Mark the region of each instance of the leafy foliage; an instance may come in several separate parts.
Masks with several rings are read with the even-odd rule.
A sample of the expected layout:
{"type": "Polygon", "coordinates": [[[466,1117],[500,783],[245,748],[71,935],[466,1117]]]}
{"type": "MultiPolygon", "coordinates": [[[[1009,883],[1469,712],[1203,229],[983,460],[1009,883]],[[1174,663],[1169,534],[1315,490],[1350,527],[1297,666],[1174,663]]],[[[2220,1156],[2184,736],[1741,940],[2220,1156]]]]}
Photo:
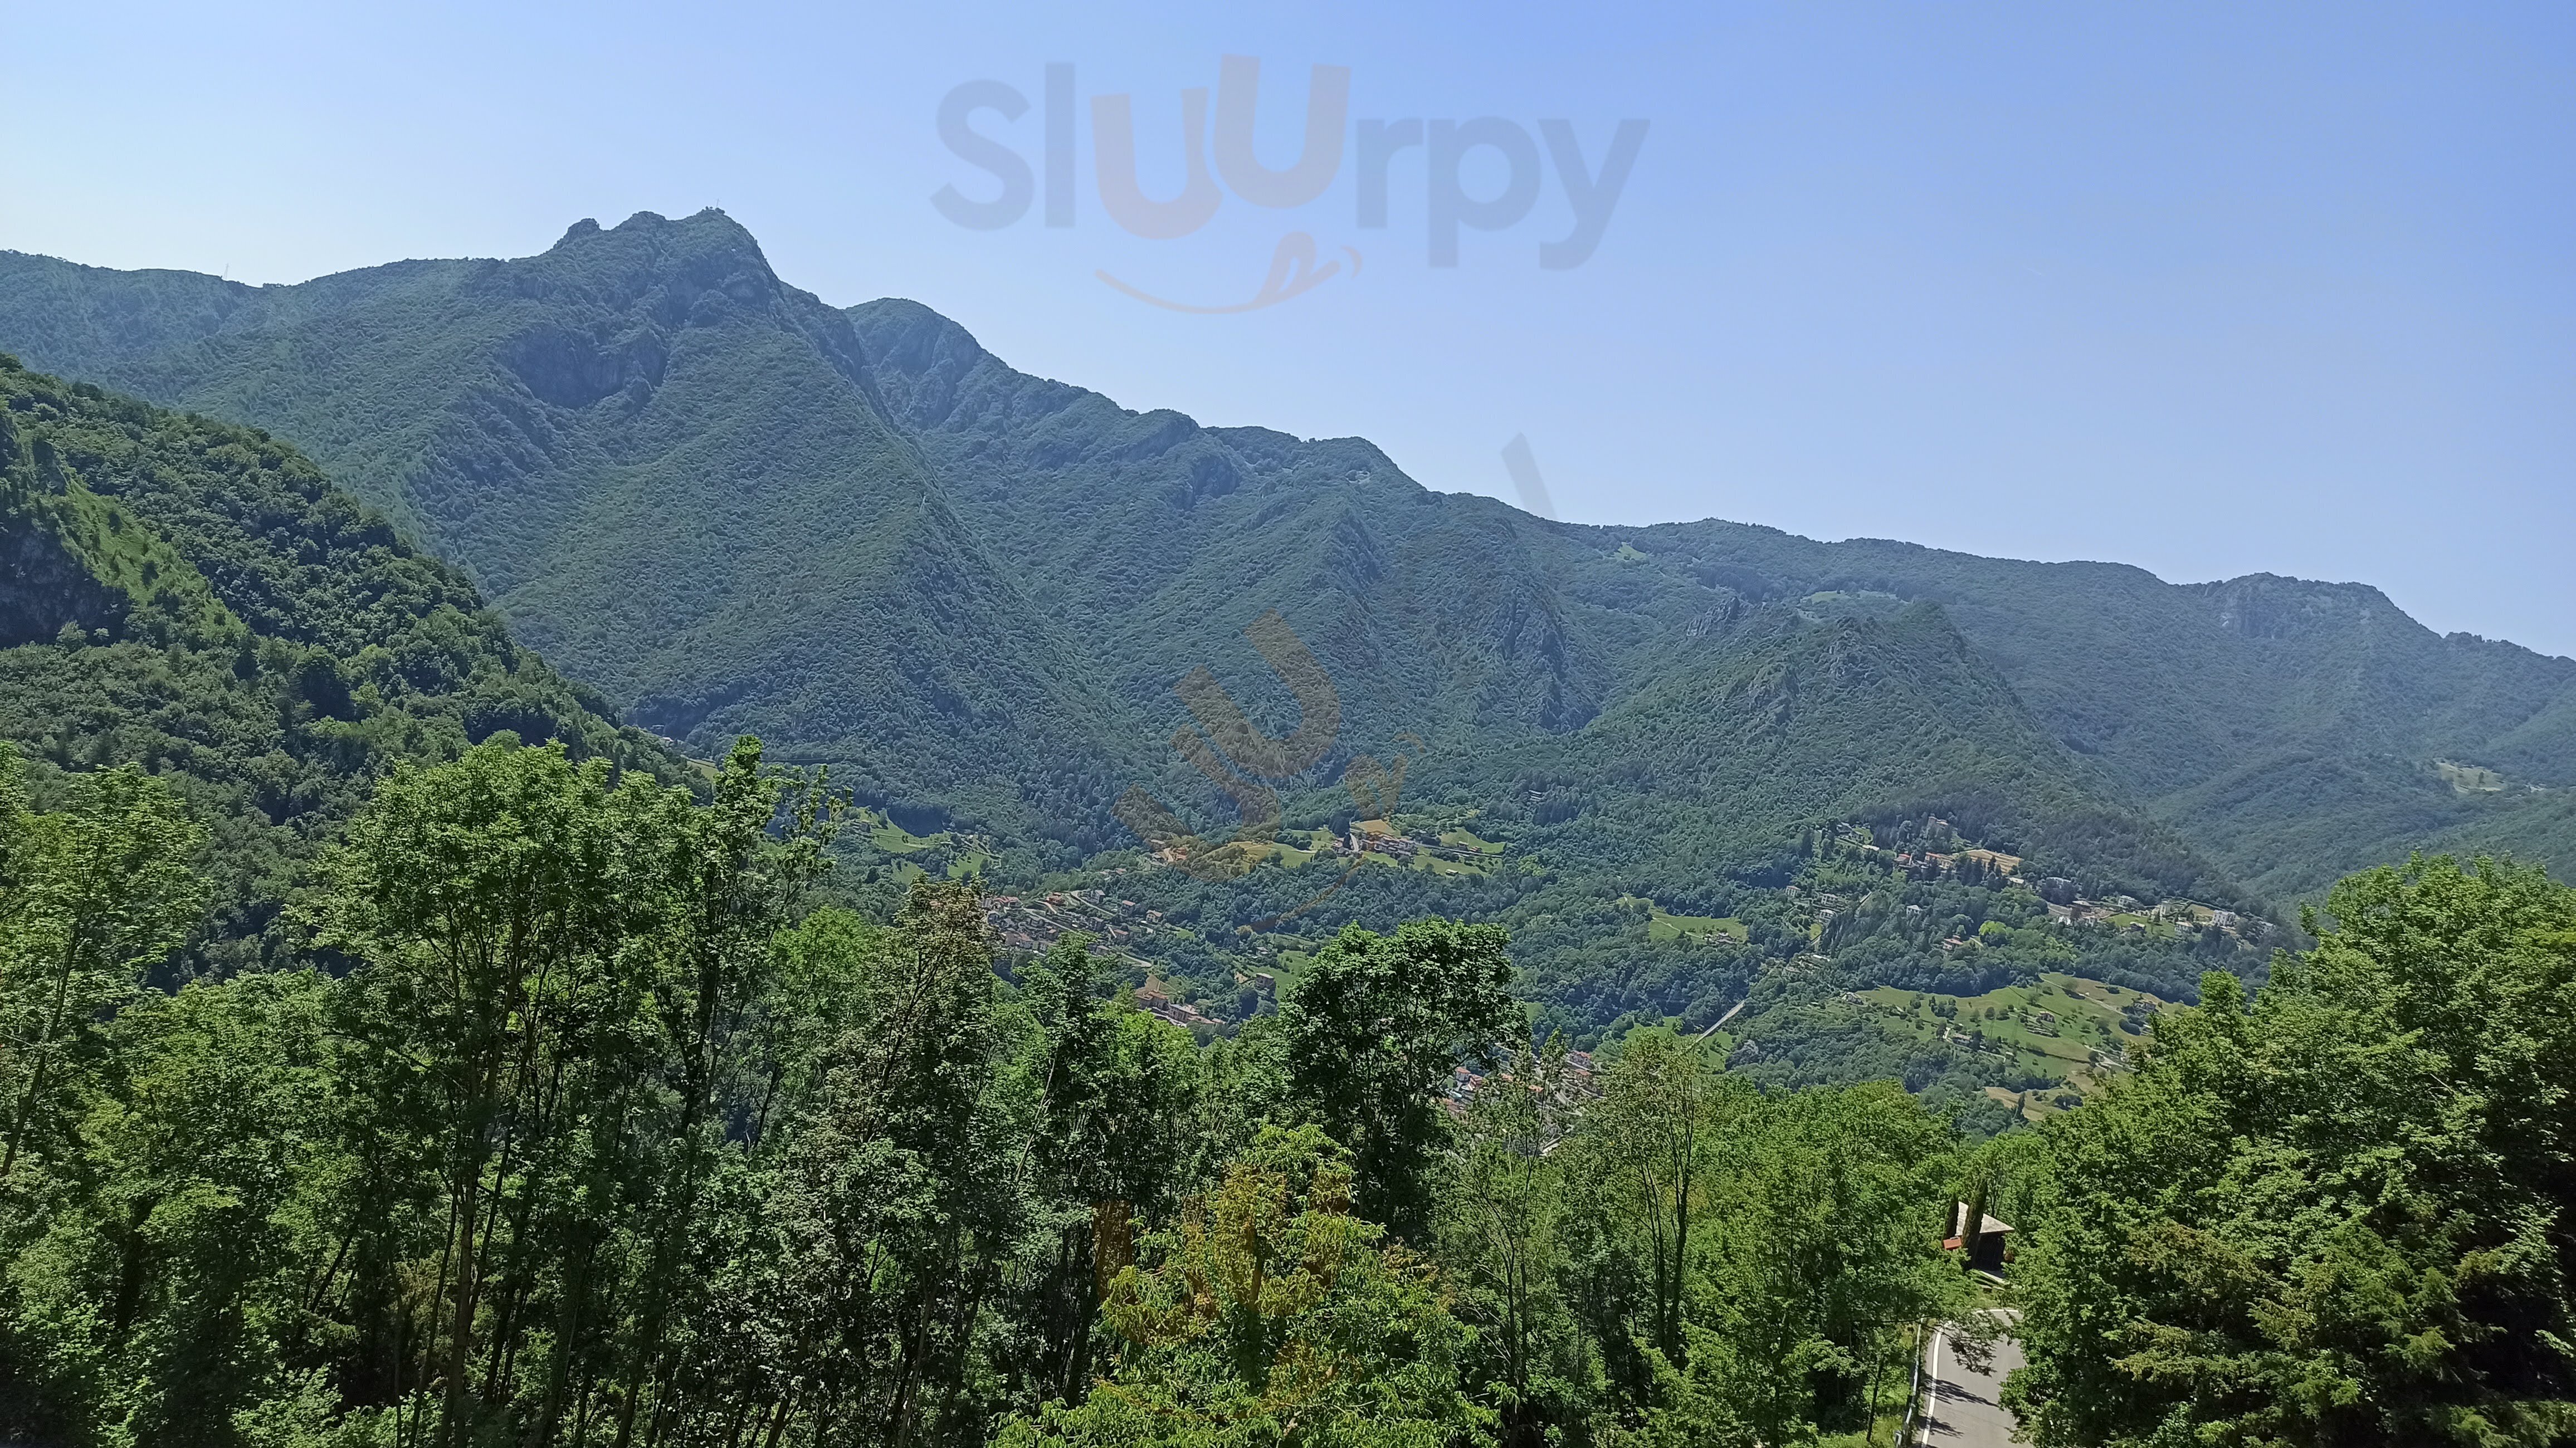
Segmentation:
{"type": "MultiPolygon", "coordinates": [[[[1874,1421],[1931,1324],[1977,1321],[1980,1299],[1939,1243],[1954,1199],[2017,1219],[2027,1367],[2009,1389],[2042,1443],[2564,1441],[2570,1422],[2566,1110],[2576,972],[2576,893],[2532,869],[2423,861],[2350,879],[2257,996],[2212,971],[2199,1010],[2157,1018],[2145,1056],[2091,1103],[1978,1147],[1895,1084],[1791,1087],[1723,1067],[1703,1040],[1640,1026],[1587,1060],[1519,1033],[1499,930],[1439,921],[1339,935],[1267,1016],[1206,1045],[1134,1008],[1079,939],[999,977],[974,890],[924,882],[886,925],[817,902],[839,805],[741,744],[703,797],[569,752],[496,741],[384,776],[300,909],[348,972],[257,972],[160,991],[145,983],[203,907],[196,833],[170,788],[132,766],[76,775],[60,811],[0,800],[0,989],[12,1116],[0,1214],[0,1429],[63,1444],[305,1445],[763,1443],[1806,1443],[1874,1421]],[[1494,1068],[1445,1112],[1449,1062],[1494,1068]]],[[[1881,867],[1857,845],[1812,861],[1806,879],[1851,891],[1881,867]]],[[[2054,945],[1990,919],[1997,953],[2054,945]]]]}
{"type": "Polygon", "coordinates": [[[1956,1284],[1923,1220],[1955,1153],[1946,1125],[1895,1090],[1765,1095],[1667,1034],[1634,1036],[1589,1108],[1561,1046],[1518,1056],[1451,1125],[1449,1064],[1515,1056],[1502,932],[1442,921],[1343,935],[1272,1018],[1206,1045],[1136,1009],[1080,940],[999,977],[973,889],[923,882],[885,925],[816,901],[838,804],[741,744],[703,797],[568,751],[491,741],[441,765],[395,765],[331,851],[300,913],[347,972],[260,971],[158,991],[144,983],[199,909],[193,837],[170,790],[132,767],[80,775],[67,811],[0,813],[13,1153],[0,1190],[0,1431],[68,1445],[701,1444],[1231,1442],[1462,1444],[1656,1433],[1708,1393],[1775,1442],[1865,1414],[1890,1351],[1956,1284]]]}
{"type": "Polygon", "coordinates": [[[2031,1363],[2008,1388],[2042,1443],[2558,1443],[2576,1431],[2576,1316],[2567,1107],[2576,1052],[2576,894],[2532,869],[2420,860],[2347,879],[2330,895],[2318,948],[2280,966],[2250,1006],[2232,979],[2212,976],[2201,1010],[2159,1021],[2145,1067],[2100,1102],[2048,1124],[2037,1192],[2041,1227],[2021,1258],[2031,1300],[2023,1331],[2031,1363]]]}
{"type": "Polygon", "coordinates": [[[1460,1391],[1455,1358],[1469,1335],[1450,1313],[1435,1265],[1385,1241],[1385,1228],[1354,1215],[1347,1156],[1311,1124],[1291,1131],[1269,1126],[1171,1231],[1149,1237],[1143,1247],[1151,1266],[1127,1265],[1108,1285],[1102,1315],[1123,1341],[1118,1371],[1077,1406],[1049,1405],[1036,1421],[1007,1426],[998,1441],[1015,1445],[1135,1444],[1244,1445],[1288,1442],[1341,1445],[1434,1445],[1476,1438],[1484,1416],[1460,1391]]]}
{"type": "Polygon", "coordinates": [[[1474,1060],[1514,1033],[1519,1013],[1508,992],[1511,969],[1501,928],[1414,921],[1385,939],[1349,926],[1318,955],[1281,1014],[1290,1084],[1300,1105],[1352,1150],[1360,1198],[1369,1215],[1417,1239],[1427,1224],[1431,1167],[1444,1128],[1432,1094],[1462,1057],[1474,1060]]]}
{"type": "Polygon", "coordinates": [[[287,447],[250,430],[170,413],[28,372],[0,358],[0,549],[20,561],[0,592],[0,735],[21,742],[41,797],[57,797],[81,771],[128,763],[169,781],[212,835],[200,863],[217,883],[213,921],[184,968],[223,970],[285,958],[283,908],[323,840],[352,815],[371,781],[396,760],[448,758],[495,734],[564,739],[579,752],[677,780],[688,768],[642,734],[610,723],[598,698],[564,681],[512,640],[458,572],[418,553],[287,447]]]}

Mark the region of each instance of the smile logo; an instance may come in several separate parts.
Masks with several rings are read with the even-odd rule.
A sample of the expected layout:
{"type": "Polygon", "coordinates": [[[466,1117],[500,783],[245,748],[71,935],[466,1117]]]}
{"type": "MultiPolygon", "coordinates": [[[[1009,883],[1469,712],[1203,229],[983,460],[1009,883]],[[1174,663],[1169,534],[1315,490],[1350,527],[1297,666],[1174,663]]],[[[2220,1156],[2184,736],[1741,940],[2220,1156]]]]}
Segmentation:
{"type": "MultiPolygon", "coordinates": [[[[1223,56],[1213,103],[1205,86],[1179,91],[1180,188],[1175,195],[1149,197],[1140,179],[1136,107],[1131,93],[1093,94],[1088,104],[1094,188],[1100,209],[1126,234],[1154,242],[1180,241],[1205,229],[1229,200],[1282,213],[1316,208],[1350,164],[1356,230],[1389,228],[1396,174],[1419,157],[1426,261],[1434,269],[1460,265],[1462,231],[1508,231],[1531,215],[1551,169],[1573,219],[1569,232],[1535,247],[1540,269],[1568,270],[1585,264],[1600,244],[1644,142],[1648,121],[1623,119],[1592,166],[1571,120],[1542,119],[1537,134],[1509,118],[1350,120],[1350,69],[1316,64],[1308,73],[1300,150],[1293,164],[1274,169],[1256,154],[1254,136],[1261,103],[1262,63],[1254,57],[1223,56]]],[[[1021,90],[989,78],[960,84],[943,97],[936,116],[941,141],[955,157],[992,178],[971,188],[994,193],[979,201],[952,182],[930,197],[940,214],[961,227],[993,231],[1022,222],[1038,199],[1039,177],[1021,151],[975,127],[983,112],[1015,124],[1032,108],[1021,90]]],[[[1248,312],[1279,304],[1362,269],[1360,249],[1340,243],[1319,266],[1318,218],[1281,234],[1249,299],[1199,302],[1172,299],[1101,268],[1097,280],[1137,300],[1174,311],[1211,315],[1248,312]]],[[[1077,220],[1077,97],[1075,66],[1058,62],[1045,67],[1043,133],[1044,225],[1072,229],[1077,220]]]]}

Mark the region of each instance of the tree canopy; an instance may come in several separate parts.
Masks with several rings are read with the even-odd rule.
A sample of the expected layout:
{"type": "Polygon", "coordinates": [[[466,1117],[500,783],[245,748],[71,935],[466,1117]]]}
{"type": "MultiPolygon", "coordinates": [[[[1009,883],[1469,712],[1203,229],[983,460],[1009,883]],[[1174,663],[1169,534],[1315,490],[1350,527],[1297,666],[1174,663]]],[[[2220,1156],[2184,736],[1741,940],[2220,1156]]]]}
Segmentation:
{"type": "Polygon", "coordinates": [[[2049,1125],[2035,1231],[2022,1253],[2030,1363],[2010,1389],[2043,1445],[2177,1442],[2548,1444],[2576,1435],[2576,1174],[2576,894],[2531,868],[2421,859],[2346,879],[2325,902],[2315,950],[2284,961],[2250,1002],[2232,979],[2211,979],[2200,1010],[2157,1022],[2153,1051],[2131,1081],[2049,1125]]]}

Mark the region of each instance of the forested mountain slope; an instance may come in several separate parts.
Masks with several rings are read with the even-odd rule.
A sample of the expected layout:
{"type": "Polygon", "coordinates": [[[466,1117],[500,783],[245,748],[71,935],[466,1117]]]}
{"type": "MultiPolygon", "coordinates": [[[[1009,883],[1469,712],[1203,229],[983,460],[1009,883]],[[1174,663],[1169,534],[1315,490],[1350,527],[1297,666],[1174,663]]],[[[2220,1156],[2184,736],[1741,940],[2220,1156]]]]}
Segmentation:
{"type": "MultiPolygon", "coordinates": [[[[1101,818],[1124,773],[1106,765],[1142,751],[1142,729],[1098,727],[1116,715],[1070,640],[979,547],[911,446],[851,379],[861,368],[850,326],[838,314],[778,281],[741,229],[714,217],[575,230],[552,252],[521,262],[410,262],[294,288],[233,288],[168,309],[99,300],[88,349],[38,337],[32,358],[198,411],[257,423],[307,445],[333,477],[469,572],[532,648],[618,699],[644,727],[716,748],[739,732],[760,732],[797,757],[831,759],[873,796],[969,809],[988,827],[1035,834],[1056,820],[1101,818]],[[994,776],[1025,782],[1036,806],[982,783],[994,776]]],[[[62,306],[100,273],[58,273],[62,306]]],[[[40,306],[40,286],[8,286],[13,310],[40,306]]]]}
{"type": "Polygon", "coordinates": [[[1871,539],[1823,544],[1756,527],[1710,521],[1620,532],[1662,566],[1776,597],[1805,597],[1821,591],[1940,603],[2051,732],[2256,886],[2282,894],[2317,889],[2341,873],[2437,839],[2464,849],[2503,845],[2538,854],[2564,870],[2576,866],[2576,836],[2563,827],[2576,778],[2576,662],[2466,635],[2435,636],[2372,588],[2259,575],[2204,585],[2169,585],[2134,567],[2093,563],[2045,564],[1986,559],[1871,539]],[[2493,788],[2461,788],[2443,763],[2494,770],[2493,788]]]}
{"type": "Polygon", "coordinates": [[[134,762],[170,780],[212,834],[204,869],[219,887],[213,921],[185,968],[223,971],[282,953],[279,915],[317,846],[340,827],[390,761],[443,759],[504,730],[677,780],[692,775],[686,763],[637,730],[618,728],[599,697],[566,681],[511,638],[460,572],[410,547],[384,519],[363,509],[285,444],[251,429],[168,412],[31,372],[0,356],[0,736],[23,749],[40,800],[54,791],[63,772],[134,762]]]}
{"type": "MultiPolygon", "coordinates": [[[[2239,873],[2274,891],[2302,891],[2414,844],[2498,845],[2576,863],[2575,795],[2532,792],[2576,787],[2576,662],[2465,635],[2435,636],[2370,587],[2263,576],[2177,586],[2123,564],[2000,561],[1875,539],[1826,544],[1755,526],[1713,520],[1640,529],[1554,524],[1474,496],[1350,492],[1328,516],[1274,502],[1232,513],[1209,502],[1292,465],[1328,477],[1384,480],[1392,465],[1358,441],[1302,443],[1255,429],[1200,429],[1175,413],[1126,413],[1095,393],[1020,374],[981,349],[962,329],[913,302],[878,301],[851,308],[882,398],[968,497],[987,534],[1039,555],[1068,542],[1098,557],[1165,559],[1159,570],[1059,574],[1067,606],[1151,622],[1118,657],[1161,657],[1131,691],[1235,646],[1179,605],[1139,611],[1135,597],[1209,598],[1212,580],[1265,579],[1301,563],[1274,548],[1278,537],[1437,539],[1435,554],[1402,561],[1462,583],[1438,643],[1473,660],[1505,659],[1516,644],[1541,661],[1516,676],[1523,719],[1559,729],[1582,722],[1613,692],[1655,678],[1670,642],[1747,603],[1791,606],[1809,614],[1891,614],[1913,602],[1938,603],[2055,739],[2239,873]],[[2492,768],[2502,788],[2460,790],[2438,763],[2492,768]]],[[[1268,591],[1284,599],[1349,592],[1346,581],[1306,569],[1268,591]]]]}
{"type": "Polygon", "coordinates": [[[2289,894],[2418,843],[2504,844],[2565,866],[2576,857],[2576,662],[2420,628],[2370,588],[2260,577],[2181,587],[2119,565],[2011,563],[1864,539],[1831,545],[1719,521],[1622,530],[1549,523],[1485,498],[1425,492],[1367,443],[1211,427],[1014,371],[928,308],[890,300],[837,311],[777,280],[747,232],[715,212],[575,228],[547,254],[518,261],[414,262],[268,289],[0,254],[0,346],[173,403],[280,430],[482,582],[521,634],[654,728],[705,745],[754,729],[791,757],[835,761],[876,801],[1069,861],[1131,839],[1107,807],[1133,781],[1225,815],[1163,742],[1190,717],[1170,685],[1205,665],[1266,731],[1285,735],[1301,716],[1242,630],[1275,608],[1333,681],[1341,716],[1332,746],[1292,785],[1318,810],[1354,754],[1417,756],[1415,783],[1506,812],[1551,797],[1578,811],[1546,822],[1565,848],[1606,852],[1635,882],[1752,868],[1821,812],[1978,807],[2029,846],[2044,832],[2117,856],[2122,879],[2238,877],[2289,894]],[[1649,715],[1829,696],[1863,634],[1941,674],[1840,710],[1793,710],[1802,732],[1767,742],[1760,719],[1715,718],[1685,749],[1634,748],[1649,715]],[[1742,650],[1784,681],[1766,693],[1710,684],[1742,650]],[[1719,822],[1629,837],[1664,802],[1719,822]]]}

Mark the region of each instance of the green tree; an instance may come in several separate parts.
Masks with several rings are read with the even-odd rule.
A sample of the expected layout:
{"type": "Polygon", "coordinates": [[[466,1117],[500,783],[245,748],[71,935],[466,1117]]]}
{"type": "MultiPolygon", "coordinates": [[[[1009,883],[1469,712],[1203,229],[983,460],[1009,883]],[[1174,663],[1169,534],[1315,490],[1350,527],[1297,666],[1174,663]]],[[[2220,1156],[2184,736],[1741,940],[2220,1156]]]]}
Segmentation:
{"type": "Polygon", "coordinates": [[[1891,1083],[1816,1090],[1766,1099],[1737,1129],[1742,1137],[1723,1157],[1706,1299],[1694,1314],[1723,1340],[1734,1408],[1764,1443],[1802,1442],[1824,1427],[1852,1430],[1872,1421],[1881,1381],[1910,1349],[1918,1327],[1969,1313],[1973,1293],[1940,1248],[1955,1167],[1953,1134],[1940,1119],[1891,1083]]]}
{"type": "Polygon", "coordinates": [[[1640,1443],[1805,1443],[1827,1428],[1860,1428],[1875,1408],[1877,1385],[1921,1325],[1965,1312],[1969,1290],[1939,1248],[1955,1141],[1941,1119],[1892,1085],[1770,1094],[1708,1063],[1695,1045],[1658,1028],[1630,1034],[1566,1148],[1570,1302],[1594,1340],[1605,1375],[1605,1409],[1594,1422],[1640,1443]]]}
{"type": "Polygon", "coordinates": [[[1022,1054],[1036,1108],[1014,1176],[1027,1199],[1032,1234],[1015,1287],[1019,1315],[1029,1328],[1025,1363],[1010,1363],[1044,1386],[1044,1396],[1077,1398],[1091,1374],[1098,1302],[1109,1280],[1133,1256],[1133,1222],[1167,1218],[1189,1158],[1188,1133],[1201,1083],[1199,1055],[1189,1033],[1114,1000],[1108,968],[1082,937],[1072,937],[1019,974],[1019,997],[1033,1030],[1022,1054]]]}
{"type": "Polygon", "coordinates": [[[146,973],[174,953],[201,919],[208,892],[191,864],[205,837],[164,784],[133,765],[73,776],[65,810],[27,816],[20,801],[17,761],[13,750],[0,757],[0,790],[8,816],[0,904],[0,1088],[7,1140],[0,1147],[0,1209],[21,1215],[41,1188],[21,1181],[25,1158],[37,1158],[41,1171],[58,1171],[78,1148],[72,1132],[86,1079],[105,1047],[107,1027],[117,1009],[136,997],[146,973]]]}
{"type": "Polygon", "coordinates": [[[1056,1405],[1006,1424],[999,1441],[1014,1448],[1071,1448],[1075,1445],[1313,1445],[1425,1448],[1487,1440],[1491,1418],[1458,1392],[1457,1360],[1468,1331],[1453,1317],[1437,1270],[1352,1212],[1350,1155],[1314,1126],[1266,1129],[1215,1188],[1186,1205],[1177,1224],[1146,1239],[1143,1263],[1124,1268],[1111,1285],[1105,1312],[1123,1341],[1116,1373],[1076,1406],[1056,1405]]]}
{"type": "Polygon", "coordinates": [[[727,1417],[758,1401],[772,1443],[796,1427],[821,1442],[856,1433],[880,1441],[974,1438],[983,1406],[969,1393],[973,1351],[1007,1251],[1022,1229],[1022,1198],[1013,1190],[1014,1120],[993,1092],[1002,1042],[981,908],[971,885],[918,884],[891,932],[869,931],[823,911],[788,936],[808,978],[827,973],[839,1018],[811,1072],[811,1095],[780,1106],[753,1173],[726,1190],[745,1217],[737,1228],[715,1223],[712,1280],[687,1339],[737,1363],[733,1378],[700,1384],[704,1410],[727,1417]]]}
{"type": "MultiPolygon", "coordinates": [[[[654,987],[651,1017],[659,1027],[664,1086],[672,1106],[661,1127],[671,1145],[648,1205],[650,1252],[639,1291],[639,1319],[616,1412],[616,1448],[632,1443],[638,1411],[655,1379],[668,1371],[666,1335],[673,1318],[691,1309],[684,1295],[703,1286],[704,1274],[687,1270],[707,1187],[727,1156],[717,1093],[730,1075],[728,1052],[744,1034],[766,982],[776,936],[802,914],[837,823],[837,805],[818,779],[764,773],[758,740],[740,739],[717,774],[713,798],[704,808],[681,812],[671,843],[677,852],[672,911],[654,987]]],[[[661,795],[676,811],[682,797],[674,790],[661,795]]],[[[981,919],[975,916],[973,933],[980,949],[981,919]]]]}
{"type": "Polygon", "coordinates": [[[281,1371],[316,1345],[305,1290],[319,1241],[312,1209],[328,1184],[331,1131],[326,1036],[328,982],[310,973],[276,973],[147,998],[119,1016],[110,1029],[114,1066],[84,1121],[83,1192],[51,1215],[44,1233],[10,1265],[17,1348],[61,1413],[54,1425],[75,1440],[167,1445],[231,1443],[239,1416],[254,1414],[281,1371]]]}
{"type": "Polygon", "coordinates": [[[1688,1358],[1683,1322],[1706,1248],[1705,1229],[1715,1201],[1710,1178],[1731,1146],[1727,1133],[1754,1109],[1754,1094],[1742,1082],[1712,1069],[1696,1046],[1658,1028],[1631,1034],[1613,1063],[1597,1118],[1586,1135],[1586,1164],[1604,1187],[1597,1200],[1624,1225],[1648,1290],[1648,1313],[1642,1335],[1674,1365],[1688,1358]]]}
{"type": "Polygon", "coordinates": [[[1446,1116],[1433,1095],[1462,1059],[1485,1058],[1523,1030],[1521,1012],[1508,991],[1512,971],[1501,927],[1417,920],[1384,937],[1348,926],[1306,966],[1281,1012],[1289,1076],[1298,1104],[1352,1152],[1360,1212],[1409,1241],[1426,1241],[1432,1204],[1432,1174],[1445,1134],[1446,1116]]]}
{"type": "Polygon", "coordinates": [[[2347,879],[2329,895],[2315,950],[2282,960],[2250,1007],[2232,977],[2208,975],[2201,1009],[2160,1018],[2142,1067],[2099,1099],[2048,1123],[2050,1201],[2017,1266],[2030,1302],[2022,1333],[2030,1361],[2006,1390],[2040,1444],[2548,1444],[2576,1436],[2576,1306],[2570,1303],[2576,1067],[2576,894],[2533,868],[2424,858],[2347,879]]]}
{"type": "Polygon", "coordinates": [[[317,915],[316,940],[364,962],[350,978],[341,1008],[376,1110],[356,1128],[374,1139],[357,1152],[369,1166],[356,1210],[372,1227],[351,1226],[363,1255],[359,1280],[381,1284],[400,1276],[411,1246],[396,1224],[403,1175],[435,1182],[433,1209],[406,1214],[413,1229],[438,1222],[434,1272],[425,1301],[382,1305],[403,1315],[394,1333],[420,1346],[416,1369],[396,1364],[389,1392],[440,1381],[442,1438],[462,1442],[487,1397],[506,1397],[499,1352],[487,1353],[477,1394],[477,1338],[497,1275],[509,1310],[528,1286],[529,1253],[514,1249],[532,1225],[563,1227],[540,1193],[571,1184],[530,1164],[550,1157],[574,1122],[564,1107],[639,1110],[650,1062],[624,1024],[645,1000],[638,970],[652,953],[637,944],[665,929],[680,868],[672,847],[688,830],[688,796],[635,779],[614,785],[606,762],[574,764],[561,746],[530,750],[494,742],[436,769],[397,768],[325,862],[330,891],[317,915]]]}
{"type": "Polygon", "coordinates": [[[1521,1051],[1477,1092],[1454,1132],[1451,1167],[1437,1209],[1440,1256],[1457,1287],[1459,1316],[1479,1330],[1465,1366],[1470,1380],[1485,1385],[1495,1403],[1505,1444],[1543,1444],[1551,1428],[1579,1427],[1592,1395],[1591,1374],[1559,1287],[1569,1265],[1564,1237],[1569,1206],[1558,1148],[1575,1123],[1580,1098],[1566,1077],[1564,1043],[1552,1036],[1541,1051],[1521,1051]]]}

